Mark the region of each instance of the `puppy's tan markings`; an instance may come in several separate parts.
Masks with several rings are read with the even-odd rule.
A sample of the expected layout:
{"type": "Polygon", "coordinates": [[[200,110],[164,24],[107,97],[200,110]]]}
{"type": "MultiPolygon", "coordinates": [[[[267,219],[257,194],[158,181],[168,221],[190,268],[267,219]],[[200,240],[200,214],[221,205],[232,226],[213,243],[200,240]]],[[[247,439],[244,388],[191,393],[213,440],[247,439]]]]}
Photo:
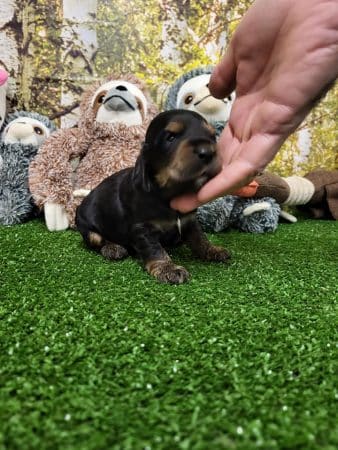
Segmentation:
{"type": "Polygon", "coordinates": [[[177,284],[181,284],[188,281],[190,277],[189,273],[184,267],[176,265],[170,260],[166,259],[161,260],[151,260],[146,263],[145,267],[149,274],[153,276],[159,281],[164,283],[177,284]]]}
{"type": "Polygon", "coordinates": [[[184,129],[184,125],[182,122],[178,121],[171,121],[173,122],[169,122],[169,123],[165,128],[165,130],[175,134],[178,133],[182,132],[184,129]]]}
{"type": "Polygon", "coordinates": [[[212,136],[215,136],[216,134],[215,128],[211,125],[208,123],[203,123],[203,126],[209,131],[212,136]]]}
{"type": "Polygon", "coordinates": [[[128,254],[127,250],[123,247],[117,244],[111,243],[107,243],[102,247],[101,252],[102,256],[109,260],[117,260],[125,258],[128,254]]]}
{"type": "Polygon", "coordinates": [[[176,150],[173,158],[171,162],[163,169],[156,175],[156,179],[160,187],[166,187],[172,180],[176,183],[180,181],[182,171],[189,165],[189,158],[191,158],[192,153],[191,149],[192,147],[188,140],[183,140],[178,146],[176,150]]]}
{"type": "Polygon", "coordinates": [[[104,241],[101,235],[95,232],[89,232],[88,238],[90,243],[93,247],[98,247],[102,246],[102,245],[104,241]]]}

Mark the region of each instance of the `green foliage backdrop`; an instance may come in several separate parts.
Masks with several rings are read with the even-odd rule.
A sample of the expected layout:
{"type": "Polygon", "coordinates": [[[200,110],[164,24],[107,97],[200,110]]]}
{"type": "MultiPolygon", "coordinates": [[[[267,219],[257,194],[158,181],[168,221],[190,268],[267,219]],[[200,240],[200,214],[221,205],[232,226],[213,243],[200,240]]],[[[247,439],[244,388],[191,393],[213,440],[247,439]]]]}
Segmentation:
{"type": "MultiPolygon", "coordinates": [[[[178,76],[192,68],[208,64],[215,64],[221,56],[240,19],[252,1],[246,0],[140,0],[12,0],[14,7],[11,19],[4,23],[0,30],[9,40],[13,40],[17,55],[17,68],[13,68],[10,57],[1,59],[0,63],[10,72],[15,85],[12,90],[11,107],[40,112],[58,120],[62,126],[68,126],[70,120],[76,120],[76,111],[81,93],[86,85],[98,77],[103,77],[112,71],[118,73],[132,72],[144,80],[157,103],[161,108],[168,87],[178,76]]],[[[322,166],[335,169],[338,165],[337,146],[338,89],[336,85],[301,126],[300,131],[291,136],[271,165],[271,169],[282,175],[303,174],[312,168],[322,166]]]]}

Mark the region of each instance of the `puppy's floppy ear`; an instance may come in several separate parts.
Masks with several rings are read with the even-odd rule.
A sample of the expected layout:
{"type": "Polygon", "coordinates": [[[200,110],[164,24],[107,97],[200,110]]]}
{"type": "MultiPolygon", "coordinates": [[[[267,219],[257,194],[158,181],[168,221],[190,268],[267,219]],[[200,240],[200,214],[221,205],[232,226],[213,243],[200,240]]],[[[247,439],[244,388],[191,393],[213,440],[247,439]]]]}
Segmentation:
{"type": "Polygon", "coordinates": [[[145,152],[148,145],[148,144],[144,143],[141,152],[136,161],[134,168],[134,172],[133,179],[136,185],[137,184],[141,184],[143,190],[147,192],[151,192],[151,183],[148,172],[147,173],[146,163],[146,159],[144,155],[144,151],[145,152]]]}

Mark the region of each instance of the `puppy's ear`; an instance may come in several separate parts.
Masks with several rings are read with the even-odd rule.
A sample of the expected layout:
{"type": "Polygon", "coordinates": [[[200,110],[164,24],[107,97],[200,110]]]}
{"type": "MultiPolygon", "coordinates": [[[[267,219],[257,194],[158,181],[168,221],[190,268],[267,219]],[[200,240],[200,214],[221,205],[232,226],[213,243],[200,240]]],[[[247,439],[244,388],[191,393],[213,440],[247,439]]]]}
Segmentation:
{"type": "Polygon", "coordinates": [[[135,163],[134,170],[133,180],[136,184],[140,184],[143,190],[147,192],[151,192],[151,183],[149,175],[147,171],[146,162],[144,155],[145,145],[147,144],[144,144],[141,152],[135,163]]]}

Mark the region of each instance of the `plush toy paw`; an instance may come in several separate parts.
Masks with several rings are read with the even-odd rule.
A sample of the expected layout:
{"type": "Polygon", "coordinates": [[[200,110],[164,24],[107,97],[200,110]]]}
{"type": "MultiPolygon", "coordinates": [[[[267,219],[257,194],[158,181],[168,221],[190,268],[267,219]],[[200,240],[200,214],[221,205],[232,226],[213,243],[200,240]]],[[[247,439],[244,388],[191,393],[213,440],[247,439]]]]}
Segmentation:
{"type": "Polygon", "coordinates": [[[44,206],[44,210],[45,218],[46,225],[49,231],[61,231],[66,229],[69,227],[69,223],[65,209],[61,204],[54,203],[50,202],[46,202],[44,206]]]}
{"type": "Polygon", "coordinates": [[[82,197],[86,197],[90,192],[90,190],[88,189],[78,189],[73,191],[73,197],[77,198],[82,197]]]}
{"type": "Polygon", "coordinates": [[[243,213],[242,211],[243,216],[251,216],[249,215],[256,213],[254,212],[266,211],[270,210],[272,207],[272,206],[269,202],[265,201],[260,202],[254,203],[253,203],[243,209],[243,213]]]}

